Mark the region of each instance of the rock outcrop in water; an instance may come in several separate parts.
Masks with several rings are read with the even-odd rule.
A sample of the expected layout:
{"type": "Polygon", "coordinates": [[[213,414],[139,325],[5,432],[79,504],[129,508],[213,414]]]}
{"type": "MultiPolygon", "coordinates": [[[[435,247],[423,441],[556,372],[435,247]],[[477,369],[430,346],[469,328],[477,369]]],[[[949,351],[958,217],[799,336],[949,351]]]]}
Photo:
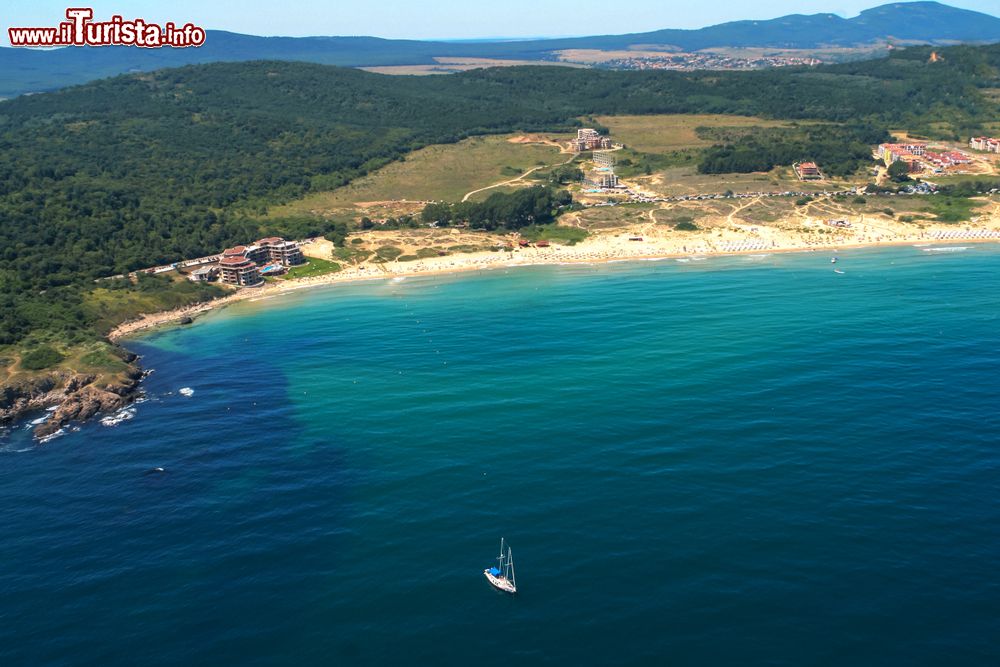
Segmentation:
{"type": "Polygon", "coordinates": [[[144,374],[135,362],[137,358],[134,354],[124,352],[124,359],[128,364],[125,371],[114,376],[100,379],[96,375],[57,371],[0,387],[0,423],[9,423],[28,413],[57,406],[48,419],[35,428],[34,433],[37,437],[45,437],[53,434],[72,421],[83,421],[99,413],[118,410],[132,402],[137,397],[139,384],[144,374]]]}
{"type": "Polygon", "coordinates": [[[15,382],[0,387],[0,424],[8,423],[26,412],[44,408],[53,403],[48,397],[65,379],[61,374],[57,373],[15,382]]]}

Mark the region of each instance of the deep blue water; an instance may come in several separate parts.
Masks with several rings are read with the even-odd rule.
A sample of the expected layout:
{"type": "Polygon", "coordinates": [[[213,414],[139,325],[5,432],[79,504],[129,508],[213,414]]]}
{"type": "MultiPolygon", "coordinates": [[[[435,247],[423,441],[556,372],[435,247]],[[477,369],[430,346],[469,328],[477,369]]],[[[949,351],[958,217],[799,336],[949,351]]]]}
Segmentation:
{"type": "Polygon", "coordinates": [[[331,665],[409,664],[434,665],[1000,665],[1000,451],[1000,247],[982,245],[953,253],[910,248],[843,253],[835,275],[826,254],[521,269],[326,288],[228,308],[190,326],[155,333],[131,344],[154,371],[133,419],[112,427],[93,423],[39,446],[22,426],[0,438],[0,665],[331,665]],[[513,599],[493,592],[482,577],[503,535],[513,548],[521,593],[513,599]]]}

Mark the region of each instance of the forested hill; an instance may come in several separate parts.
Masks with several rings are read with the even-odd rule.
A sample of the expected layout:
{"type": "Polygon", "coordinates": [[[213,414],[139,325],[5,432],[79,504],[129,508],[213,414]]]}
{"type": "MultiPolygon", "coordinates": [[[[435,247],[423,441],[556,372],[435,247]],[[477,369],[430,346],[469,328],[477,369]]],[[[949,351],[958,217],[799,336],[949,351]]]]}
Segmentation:
{"type": "Polygon", "coordinates": [[[791,15],[768,20],[735,21],[693,30],[669,29],[622,35],[603,35],[555,39],[488,42],[439,42],[383,39],[372,37],[263,37],[211,30],[203,47],[184,49],[145,49],[126,47],[74,48],[39,50],[0,48],[0,97],[12,97],[28,92],[47,91],[125,72],[148,71],[191,64],[261,60],[299,61],[353,67],[395,65],[433,64],[435,57],[491,58],[548,61],[557,59],[559,51],[570,49],[622,50],[636,47],[690,51],[712,48],[749,47],[812,49],[834,46],[849,47],[890,42],[898,44],[943,44],[1000,42],[1000,18],[935,2],[891,3],[864,11],[854,18],[846,18],[833,14],[791,15]]]}
{"type": "Polygon", "coordinates": [[[910,49],[883,60],[802,70],[787,69],[740,73],[609,72],[530,67],[484,70],[446,77],[389,77],[319,65],[270,62],[215,64],[120,77],[54,93],[20,98],[0,104],[0,344],[15,342],[31,331],[78,331],[87,318],[72,306],[94,278],[197,255],[268,232],[295,234],[318,230],[299,227],[264,229],[258,219],[267,206],[313,190],[333,188],[423,145],[455,141],[470,135],[521,130],[556,130],[576,127],[582,114],[723,113],[849,122],[877,130],[902,126],[960,136],[977,130],[981,120],[996,117],[997,109],[979,90],[999,86],[1000,46],[946,48],[942,62],[928,63],[929,50],[910,49]]]}

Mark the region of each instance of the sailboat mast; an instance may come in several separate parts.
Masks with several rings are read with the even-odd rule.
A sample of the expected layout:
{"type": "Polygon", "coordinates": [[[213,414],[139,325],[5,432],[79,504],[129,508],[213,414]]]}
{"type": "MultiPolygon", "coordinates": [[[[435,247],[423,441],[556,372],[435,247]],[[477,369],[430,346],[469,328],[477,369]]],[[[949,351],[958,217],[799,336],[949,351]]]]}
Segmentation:
{"type": "Polygon", "coordinates": [[[516,587],[512,554],[510,549],[508,546],[508,552],[509,580],[512,585],[516,587]]]}

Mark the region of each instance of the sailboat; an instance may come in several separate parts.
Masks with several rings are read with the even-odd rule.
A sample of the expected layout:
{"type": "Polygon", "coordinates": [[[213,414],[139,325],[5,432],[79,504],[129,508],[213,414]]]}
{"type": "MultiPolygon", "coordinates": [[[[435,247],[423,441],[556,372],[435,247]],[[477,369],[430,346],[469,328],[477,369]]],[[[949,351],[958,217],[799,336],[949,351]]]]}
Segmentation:
{"type": "Polygon", "coordinates": [[[498,557],[499,567],[495,566],[484,570],[484,575],[489,583],[497,590],[511,594],[517,593],[511,548],[505,544],[505,540],[501,537],[500,553],[498,557]]]}

